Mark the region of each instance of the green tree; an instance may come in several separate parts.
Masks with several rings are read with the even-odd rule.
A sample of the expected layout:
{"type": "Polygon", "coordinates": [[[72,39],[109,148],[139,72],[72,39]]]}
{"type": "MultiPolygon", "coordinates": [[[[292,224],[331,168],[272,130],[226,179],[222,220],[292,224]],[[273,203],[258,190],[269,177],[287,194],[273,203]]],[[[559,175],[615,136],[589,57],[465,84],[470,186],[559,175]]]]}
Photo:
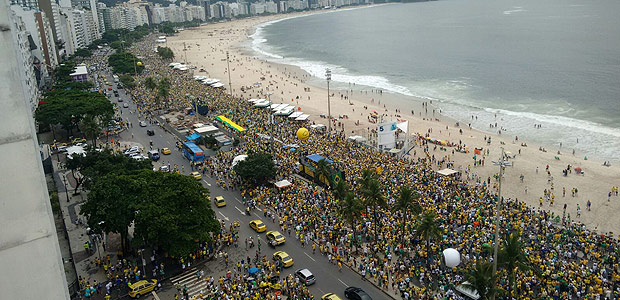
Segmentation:
{"type": "Polygon", "coordinates": [[[348,191],[343,199],[338,202],[338,209],[337,213],[350,225],[353,231],[353,241],[357,241],[356,231],[356,227],[355,225],[363,208],[361,201],[357,198],[356,198],[354,192],[348,191]]]}
{"type": "Polygon", "coordinates": [[[332,170],[330,164],[327,160],[323,158],[317,162],[316,167],[314,173],[315,179],[324,184],[328,187],[330,187],[332,182],[331,178],[332,170]]]}
{"type": "Polygon", "coordinates": [[[137,209],[137,205],[141,200],[144,193],[142,191],[145,186],[143,182],[136,180],[133,176],[124,174],[124,175],[111,174],[96,178],[90,191],[86,202],[81,206],[80,213],[86,217],[89,227],[98,232],[111,232],[121,234],[121,243],[124,253],[127,249],[128,235],[129,225],[134,221],[137,209]]]}
{"type": "Polygon", "coordinates": [[[135,87],[135,85],[134,78],[130,75],[124,74],[118,77],[121,83],[124,87],[129,88],[131,89],[135,87]]]}
{"type": "Polygon", "coordinates": [[[168,60],[174,59],[173,58],[175,57],[173,52],[170,48],[166,47],[159,47],[158,45],[157,50],[158,55],[163,59],[168,60]]]}
{"type": "Polygon", "coordinates": [[[145,189],[142,200],[137,206],[138,212],[135,221],[135,237],[137,241],[143,240],[148,246],[156,246],[166,251],[173,257],[180,257],[185,256],[194,251],[200,242],[211,242],[211,235],[219,231],[220,226],[211,207],[208,195],[209,191],[192,177],[178,174],[148,171],[140,175],[147,177],[148,184],[145,189]]]}
{"type": "Polygon", "coordinates": [[[157,88],[157,84],[154,78],[149,76],[149,77],[146,78],[144,82],[145,87],[150,90],[155,90],[153,89],[157,88]]]}
{"type": "Polygon", "coordinates": [[[157,103],[159,105],[161,99],[163,99],[167,100],[170,91],[171,85],[168,79],[166,78],[162,78],[164,79],[161,79],[158,86],[157,103]]]}
{"type": "Polygon", "coordinates": [[[498,265],[505,270],[508,274],[509,283],[511,296],[516,297],[515,293],[516,287],[515,273],[517,269],[520,271],[528,271],[533,270],[531,263],[527,255],[523,251],[523,246],[520,239],[520,234],[517,232],[513,232],[503,240],[502,245],[498,253],[498,265]]]}
{"type": "Polygon", "coordinates": [[[401,243],[403,243],[406,231],[405,229],[405,225],[407,222],[407,213],[412,212],[416,217],[422,212],[422,208],[417,201],[418,197],[410,188],[406,186],[401,186],[400,193],[394,205],[393,210],[400,212],[401,216],[401,243]]]}
{"type": "Polygon", "coordinates": [[[84,57],[88,57],[92,56],[92,52],[89,49],[81,48],[77,50],[76,49],[75,56],[84,57]]]}
{"type": "Polygon", "coordinates": [[[332,192],[337,200],[342,200],[349,193],[350,189],[346,182],[343,180],[341,180],[335,184],[332,192]]]}
{"type": "Polygon", "coordinates": [[[480,297],[480,299],[484,300],[493,298],[496,295],[501,294],[502,290],[497,288],[495,285],[498,275],[493,273],[493,268],[492,263],[485,261],[479,260],[473,268],[469,269],[465,276],[466,281],[463,285],[469,289],[477,291],[480,297]]]}
{"type": "Polygon", "coordinates": [[[422,218],[416,227],[416,234],[422,239],[426,242],[427,257],[427,261],[429,268],[431,263],[432,257],[432,250],[430,245],[432,240],[440,239],[442,233],[441,229],[437,220],[435,213],[431,212],[423,215],[422,218]]]}
{"type": "Polygon", "coordinates": [[[386,201],[381,188],[379,181],[373,178],[367,184],[362,190],[362,195],[363,193],[365,199],[364,203],[367,208],[369,207],[372,208],[373,213],[374,233],[374,242],[377,243],[378,239],[378,228],[380,220],[377,215],[377,207],[386,207],[386,201]]]}
{"type": "Polygon", "coordinates": [[[144,68],[144,65],[138,65],[139,60],[131,53],[122,51],[117,51],[117,52],[109,56],[108,60],[108,64],[113,68],[114,73],[123,74],[132,74],[136,73],[140,75],[144,68]]]}
{"type": "Polygon", "coordinates": [[[237,174],[239,176],[245,181],[252,184],[262,184],[274,178],[276,174],[276,168],[274,163],[270,154],[262,152],[255,153],[250,153],[246,159],[238,163],[233,169],[237,174]]]}
{"type": "Polygon", "coordinates": [[[92,139],[92,143],[93,147],[96,147],[96,142],[97,138],[101,132],[102,130],[101,122],[95,117],[91,116],[86,116],[82,121],[82,128],[84,133],[88,138],[92,139]]]}
{"type": "Polygon", "coordinates": [[[72,134],[72,130],[87,116],[98,117],[104,120],[111,119],[114,113],[113,105],[106,97],[99,93],[79,90],[54,90],[46,93],[43,99],[43,103],[38,106],[35,115],[35,119],[41,126],[58,125],[62,125],[68,132],[70,137],[72,134]]]}
{"type": "Polygon", "coordinates": [[[87,152],[85,156],[76,156],[66,162],[66,167],[72,171],[72,175],[77,182],[76,190],[81,184],[85,184],[85,188],[90,188],[91,183],[98,177],[102,177],[108,175],[119,175],[128,174],[133,171],[140,170],[152,170],[152,162],[148,160],[144,161],[138,161],[125,156],[119,153],[114,153],[107,149],[100,151],[91,150],[87,152]],[[83,177],[78,178],[74,175],[78,171],[83,177]]]}

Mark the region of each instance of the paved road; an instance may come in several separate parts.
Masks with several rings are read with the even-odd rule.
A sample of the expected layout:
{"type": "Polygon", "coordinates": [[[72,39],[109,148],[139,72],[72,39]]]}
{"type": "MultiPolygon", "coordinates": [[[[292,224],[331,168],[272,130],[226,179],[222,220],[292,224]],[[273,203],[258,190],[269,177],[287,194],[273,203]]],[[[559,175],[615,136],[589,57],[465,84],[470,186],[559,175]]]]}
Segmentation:
{"type": "MultiPolygon", "coordinates": [[[[362,280],[360,276],[345,267],[339,272],[337,266],[329,263],[326,256],[317,253],[313,255],[311,246],[302,247],[295,237],[286,235],[287,241],[275,249],[267,246],[264,233],[258,234],[249,227],[248,222],[254,219],[261,219],[267,226],[267,230],[279,230],[279,226],[268,218],[264,218],[260,211],[253,211],[252,217],[245,215],[245,209],[242,203],[240,194],[236,191],[229,191],[222,189],[216,184],[214,179],[203,175],[202,184],[209,188],[212,197],[223,195],[227,202],[227,206],[220,208],[213,206],[217,217],[224,220],[228,226],[234,221],[240,221],[240,243],[238,249],[229,249],[229,260],[232,267],[238,259],[255,256],[256,247],[246,252],[244,242],[245,238],[252,236],[255,240],[258,235],[262,240],[262,254],[270,258],[275,251],[282,250],[288,253],[294,259],[294,265],[282,271],[281,276],[285,276],[301,268],[307,268],[315,275],[317,282],[309,288],[317,300],[326,293],[336,293],[344,299],[344,289],[349,286],[361,287],[374,299],[388,299],[388,296],[368,282],[362,280]]],[[[148,150],[150,141],[152,140],[154,149],[168,147],[172,150],[171,155],[163,155],[159,162],[153,163],[156,168],[163,164],[185,166],[184,173],[189,174],[191,170],[189,163],[175,147],[175,138],[172,134],[164,132],[159,126],[150,124],[146,127],[139,127],[139,122],[145,119],[139,119],[137,114],[131,114],[129,110],[136,111],[136,106],[125,93],[124,89],[120,89],[119,96],[124,100],[120,104],[112,94],[111,101],[123,111],[122,117],[132,123],[133,127],[121,134],[121,140],[138,142],[148,150]],[[147,128],[155,130],[155,135],[149,137],[146,133],[147,128]],[[129,108],[122,108],[122,103],[129,103],[129,108]]],[[[190,283],[196,271],[192,270],[175,278],[176,283],[182,280],[190,283]]],[[[171,299],[175,289],[171,291],[164,290],[159,292],[161,299],[171,299]]],[[[217,270],[211,269],[204,271],[208,275],[212,272],[221,271],[226,267],[217,270]]],[[[111,74],[106,74],[108,81],[112,79],[111,74]]],[[[193,289],[195,293],[199,292],[200,287],[193,289]]],[[[116,89],[115,83],[112,89],[116,89]]],[[[222,260],[218,263],[223,265],[222,260]]]]}

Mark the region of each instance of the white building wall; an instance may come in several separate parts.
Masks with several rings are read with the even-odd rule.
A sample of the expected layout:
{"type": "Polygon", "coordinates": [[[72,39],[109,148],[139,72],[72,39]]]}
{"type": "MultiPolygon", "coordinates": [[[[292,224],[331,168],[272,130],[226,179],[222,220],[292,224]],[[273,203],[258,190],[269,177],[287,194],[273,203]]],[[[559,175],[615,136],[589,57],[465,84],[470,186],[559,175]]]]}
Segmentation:
{"type": "Polygon", "coordinates": [[[43,171],[31,108],[32,99],[29,95],[27,81],[31,80],[24,67],[24,57],[21,51],[23,33],[9,16],[10,12],[6,1],[1,1],[0,6],[0,19],[9,30],[0,31],[0,86],[3,108],[0,112],[0,164],[4,170],[13,170],[9,176],[4,176],[0,182],[1,199],[0,204],[0,265],[3,270],[0,274],[0,299],[70,299],[62,258],[43,171]]]}
{"type": "MultiPolygon", "coordinates": [[[[17,47],[17,51],[19,66],[23,73],[23,92],[29,101],[28,105],[33,113],[36,109],[40,96],[40,92],[35,75],[34,68],[34,62],[35,56],[30,49],[30,43],[27,36],[31,35],[36,41],[36,32],[34,36],[29,32],[27,27],[22,18],[15,11],[9,10],[11,24],[12,29],[15,34],[15,42],[17,47]]],[[[6,7],[3,3],[2,7],[6,7]]],[[[5,80],[1,80],[2,83],[5,80]]],[[[0,245],[2,242],[0,239],[0,245]]]]}

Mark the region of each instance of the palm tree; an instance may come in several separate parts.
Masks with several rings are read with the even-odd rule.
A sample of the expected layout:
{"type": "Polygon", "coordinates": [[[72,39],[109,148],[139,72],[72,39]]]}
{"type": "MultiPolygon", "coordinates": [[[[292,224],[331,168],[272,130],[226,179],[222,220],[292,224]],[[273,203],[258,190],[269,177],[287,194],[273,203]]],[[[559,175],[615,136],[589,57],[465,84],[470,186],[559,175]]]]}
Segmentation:
{"type": "Polygon", "coordinates": [[[334,197],[338,200],[343,200],[349,192],[350,191],[349,187],[345,181],[344,180],[340,180],[340,181],[335,183],[333,191],[334,197]]]}
{"type": "Polygon", "coordinates": [[[366,187],[362,189],[362,192],[365,197],[365,204],[367,208],[372,206],[373,210],[374,236],[374,240],[376,244],[378,233],[377,227],[380,220],[377,217],[377,207],[386,207],[386,202],[385,198],[381,189],[380,183],[375,179],[371,179],[366,187]]]}
{"type": "Polygon", "coordinates": [[[521,271],[533,270],[529,259],[523,251],[523,246],[520,240],[520,236],[519,232],[513,232],[503,240],[501,247],[498,254],[498,264],[501,268],[505,269],[508,274],[510,293],[513,297],[516,288],[516,284],[515,277],[516,277],[515,270],[518,269],[521,271]]]}
{"type": "Polygon", "coordinates": [[[158,88],[158,90],[157,99],[156,97],[158,104],[157,102],[158,106],[161,98],[167,99],[167,98],[169,95],[169,88],[165,86],[160,85],[158,88]]]}
{"type": "Polygon", "coordinates": [[[150,90],[155,90],[153,89],[157,88],[157,84],[153,77],[147,77],[144,82],[145,87],[150,90]]]}
{"type": "Polygon", "coordinates": [[[328,187],[331,186],[331,181],[330,177],[332,172],[330,165],[330,164],[327,160],[323,158],[317,162],[315,170],[315,178],[321,182],[325,183],[328,187]]]}
{"type": "Polygon", "coordinates": [[[353,231],[353,239],[355,242],[356,238],[355,223],[358,219],[359,215],[363,208],[361,201],[357,198],[356,198],[354,192],[348,191],[343,199],[338,204],[338,209],[337,213],[344,219],[349,223],[353,231]]]}
{"type": "Polygon", "coordinates": [[[427,259],[429,267],[431,262],[432,256],[432,251],[430,247],[431,240],[437,239],[441,237],[442,233],[441,229],[437,221],[435,213],[431,212],[423,215],[422,218],[416,227],[416,234],[424,240],[426,241],[427,259]]]}
{"type": "Polygon", "coordinates": [[[372,179],[376,179],[377,178],[376,173],[368,169],[364,169],[362,172],[362,176],[360,179],[360,184],[361,192],[364,193],[364,190],[369,184],[372,179]]]}
{"type": "Polygon", "coordinates": [[[492,263],[485,261],[478,261],[474,267],[469,270],[465,275],[465,280],[467,280],[463,284],[466,288],[477,291],[479,295],[482,300],[494,298],[496,294],[499,294],[503,291],[495,286],[495,282],[497,281],[497,274],[493,274],[493,267],[492,263]]]}
{"type": "Polygon", "coordinates": [[[96,140],[100,133],[101,133],[102,129],[100,124],[96,117],[90,116],[86,116],[82,121],[82,128],[86,136],[92,139],[93,147],[96,147],[96,140]]]}
{"type": "Polygon", "coordinates": [[[410,210],[416,216],[422,212],[422,208],[417,201],[418,197],[417,193],[414,193],[410,188],[406,186],[401,186],[399,197],[394,205],[393,210],[401,212],[401,227],[401,244],[404,243],[405,230],[405,226],[407,214],[410,210]]]}

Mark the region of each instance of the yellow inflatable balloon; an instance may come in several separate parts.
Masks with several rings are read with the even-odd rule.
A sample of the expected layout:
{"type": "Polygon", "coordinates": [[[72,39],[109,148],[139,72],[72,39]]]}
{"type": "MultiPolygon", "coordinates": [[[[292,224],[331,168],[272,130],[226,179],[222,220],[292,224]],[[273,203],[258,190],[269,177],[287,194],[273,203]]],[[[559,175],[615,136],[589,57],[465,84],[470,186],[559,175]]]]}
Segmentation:
{"type": "Polygon", "coordinates": [[[141,62],[137,62],[137,64],[136,62],[137,66],[141,66],[144,64],[141,62]]]}
{"type": "Polygon", "coordinates": [[[306,128],[302,127],[303,128],[299,128],[296,134],[299,140],[305,141],[306,140],[309,138],[309,132],[306,128]]]}

